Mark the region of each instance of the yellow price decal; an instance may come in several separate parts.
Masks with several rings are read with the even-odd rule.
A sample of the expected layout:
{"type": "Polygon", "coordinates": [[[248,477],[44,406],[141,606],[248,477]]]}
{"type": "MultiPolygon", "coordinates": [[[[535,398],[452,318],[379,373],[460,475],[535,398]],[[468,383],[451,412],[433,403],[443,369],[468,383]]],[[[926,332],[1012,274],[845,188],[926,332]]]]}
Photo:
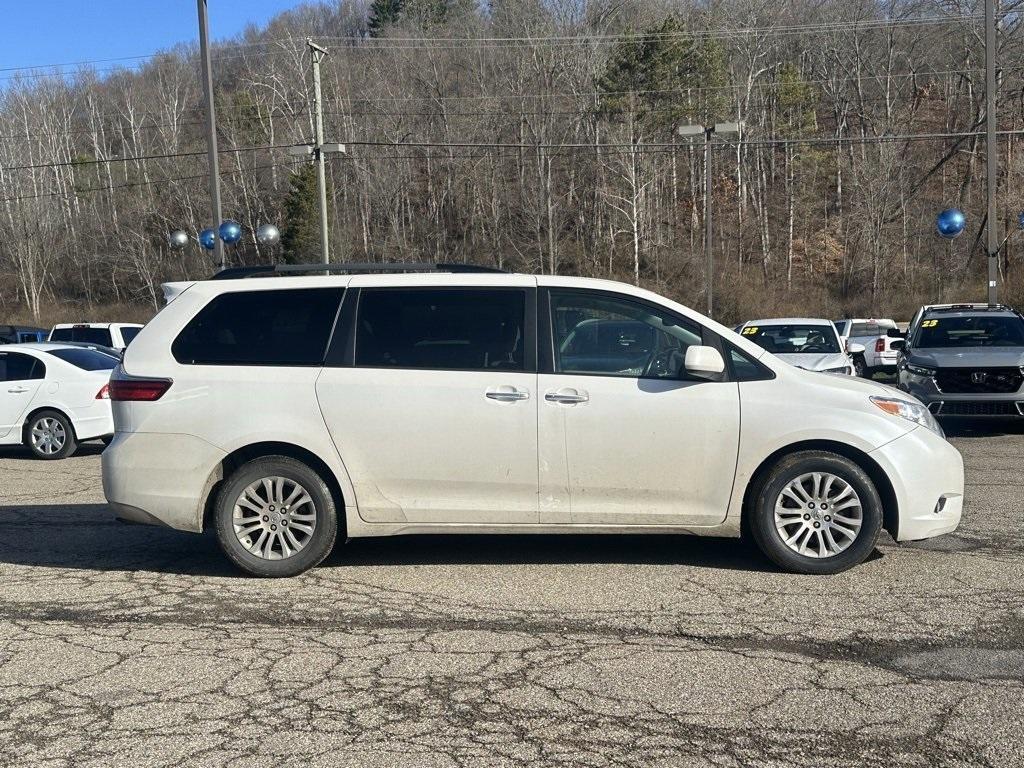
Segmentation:
{"type": "Polygon", "coordinates": [[[939,321],[936,319],[929,320],[924,320],[921,324],[921,328],[929,328],[936,327],[939,321]]]}
{"type": "Polygon", "coordinates": [[[742,330],[742,335],[755,335],[758,331],[758,327],[753,326],[751,327],[747,327],[742,330]]]}

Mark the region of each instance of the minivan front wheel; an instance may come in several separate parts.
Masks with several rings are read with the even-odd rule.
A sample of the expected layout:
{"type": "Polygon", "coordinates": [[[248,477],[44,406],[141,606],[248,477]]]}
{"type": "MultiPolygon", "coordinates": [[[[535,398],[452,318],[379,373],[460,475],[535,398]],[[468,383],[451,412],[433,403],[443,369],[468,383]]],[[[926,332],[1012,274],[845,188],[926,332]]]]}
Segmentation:
{"type": "Polygon", "coordinates": [[[752,516],[750,529],[761,551],[779,566],[789,571],[808,574],[832,574],[841,572],[863,561],[875,547],[882,522],[882,506],[877,490],[870,478],[858,465],[846,457],[826,451],[803,451],[783,457],[764,477],[749,512],[752,516]]]}
{"type": "Polygon", "coordinates": [[[227,556],[242,570],[252,575],[264,577],[284,577],[297,575],[316,566],[331,552],[337,535],[337,513],[332,495],[323,478],[306,464],[286,456],[270,456],[251,460],[235,471],[222,486],[215,504],[215,527],[219,543],[227,556]]]}

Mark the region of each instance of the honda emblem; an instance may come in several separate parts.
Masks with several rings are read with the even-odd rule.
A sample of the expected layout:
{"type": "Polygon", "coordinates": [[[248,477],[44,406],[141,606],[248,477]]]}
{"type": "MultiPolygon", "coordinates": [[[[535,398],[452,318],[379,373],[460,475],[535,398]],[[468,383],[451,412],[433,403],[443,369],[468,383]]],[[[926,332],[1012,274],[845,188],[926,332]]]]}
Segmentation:
{"type": "Polygon", "coordinates": [[[971,382],[974,384],[982,384],[987,381],[988,375],[986,372],[971,372],[971,382]]]}

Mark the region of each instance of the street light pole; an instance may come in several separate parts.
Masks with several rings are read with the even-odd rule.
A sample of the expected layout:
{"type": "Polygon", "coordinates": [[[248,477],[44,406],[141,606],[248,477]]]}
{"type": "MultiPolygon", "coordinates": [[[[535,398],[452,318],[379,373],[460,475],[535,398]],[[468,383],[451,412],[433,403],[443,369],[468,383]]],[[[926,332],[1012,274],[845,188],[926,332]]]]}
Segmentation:
{"type": "Polygon", "coordinates": [[[225,268],[225,257],[224,244],[216,233],[221,223],[221,201],[219,179],[219,167],[216,128],[216,122],[211,61],[210,57],[207,9],[207,0],[197,0],[202,76],[206,102],[206,121],[209,176],[209,186],[211,202],[211,211],[213,218],[211,225],[215,233],[215,256],[219,269],[225,268]]]}
{"type": "Polygon", "coordinates": [[[325,172],[323,117],[320,72],[320,64],[323,58],[327,55],[327,51],[314,43],[311,39],[307,37],[307,44],[311,52],[314,93],[315,137],[314,151],[317,167],[317,179],[320,215],[321,229],[321,243],[323,263],[330,263],[328,215],[325,172]]]}
{"type": "Polygon", "coordinates": [[[998,259],[1000,249],[996,227],[997,160],[996,131],[996,111],[997,107],[996,80],[996,17],[995,8],[997,0],[985,0],[985,49],[986,71],[986,184],[987,210],[986,224],[987,234],[988,276],[988,303],[992,305],[997,303],[998,259]]]}
{"type": "Polygon", "coordinates": [[[714,301],[713,281],[714,269],[712,214],[712,138],[715,132],[714,127],[707,127],[705,131],[704,164],[705,181],[704,200],[704,222],[705,226],[704,241],[706,264],[706,314],[709,318],[713,317],[714,301]]]}
{"type": "Polygon", "coordinates": [[[729,123],[718,123],[711,126],[695,125],[681,125],[676,128],[676,134],[692,144],[704,137],[704,244],[706,267],[706,315],[712,318],[714,307],[714,270],[712,213],[713,209],[713,141],[716,136],[724,139],[739,138],[743,126],[742,122],[733,122],[729,123]]]}

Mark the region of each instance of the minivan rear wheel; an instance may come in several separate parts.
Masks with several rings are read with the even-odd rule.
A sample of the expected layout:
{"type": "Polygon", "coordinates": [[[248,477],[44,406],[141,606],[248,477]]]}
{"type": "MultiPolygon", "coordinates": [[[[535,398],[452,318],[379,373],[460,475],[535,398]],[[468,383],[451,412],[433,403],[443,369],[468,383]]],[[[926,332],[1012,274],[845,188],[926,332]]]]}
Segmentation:
{"type": "Polygon", "coordinates": [[[262,577],[286,577],[300,574],[316,566],[331,552],[337,535],[337,512],[331,491],[319,474],[303,462],[284,456],[268,456],[249,461],[232,473],[220,490],[214,507],[215,527],[220,546],[231,561],[246,573],[262,577]]]}
{"type": "Polygon", "coordinates": [[[750,530],[761,551],[776,564],[788,571],[807,574],[836,574],[861,563],[875,548],[883,517],[881,499],[872,481],[862,468],[848,458],[830,451],[800,451],[783,457],[764,476],[754,497],[750,530]]]}

